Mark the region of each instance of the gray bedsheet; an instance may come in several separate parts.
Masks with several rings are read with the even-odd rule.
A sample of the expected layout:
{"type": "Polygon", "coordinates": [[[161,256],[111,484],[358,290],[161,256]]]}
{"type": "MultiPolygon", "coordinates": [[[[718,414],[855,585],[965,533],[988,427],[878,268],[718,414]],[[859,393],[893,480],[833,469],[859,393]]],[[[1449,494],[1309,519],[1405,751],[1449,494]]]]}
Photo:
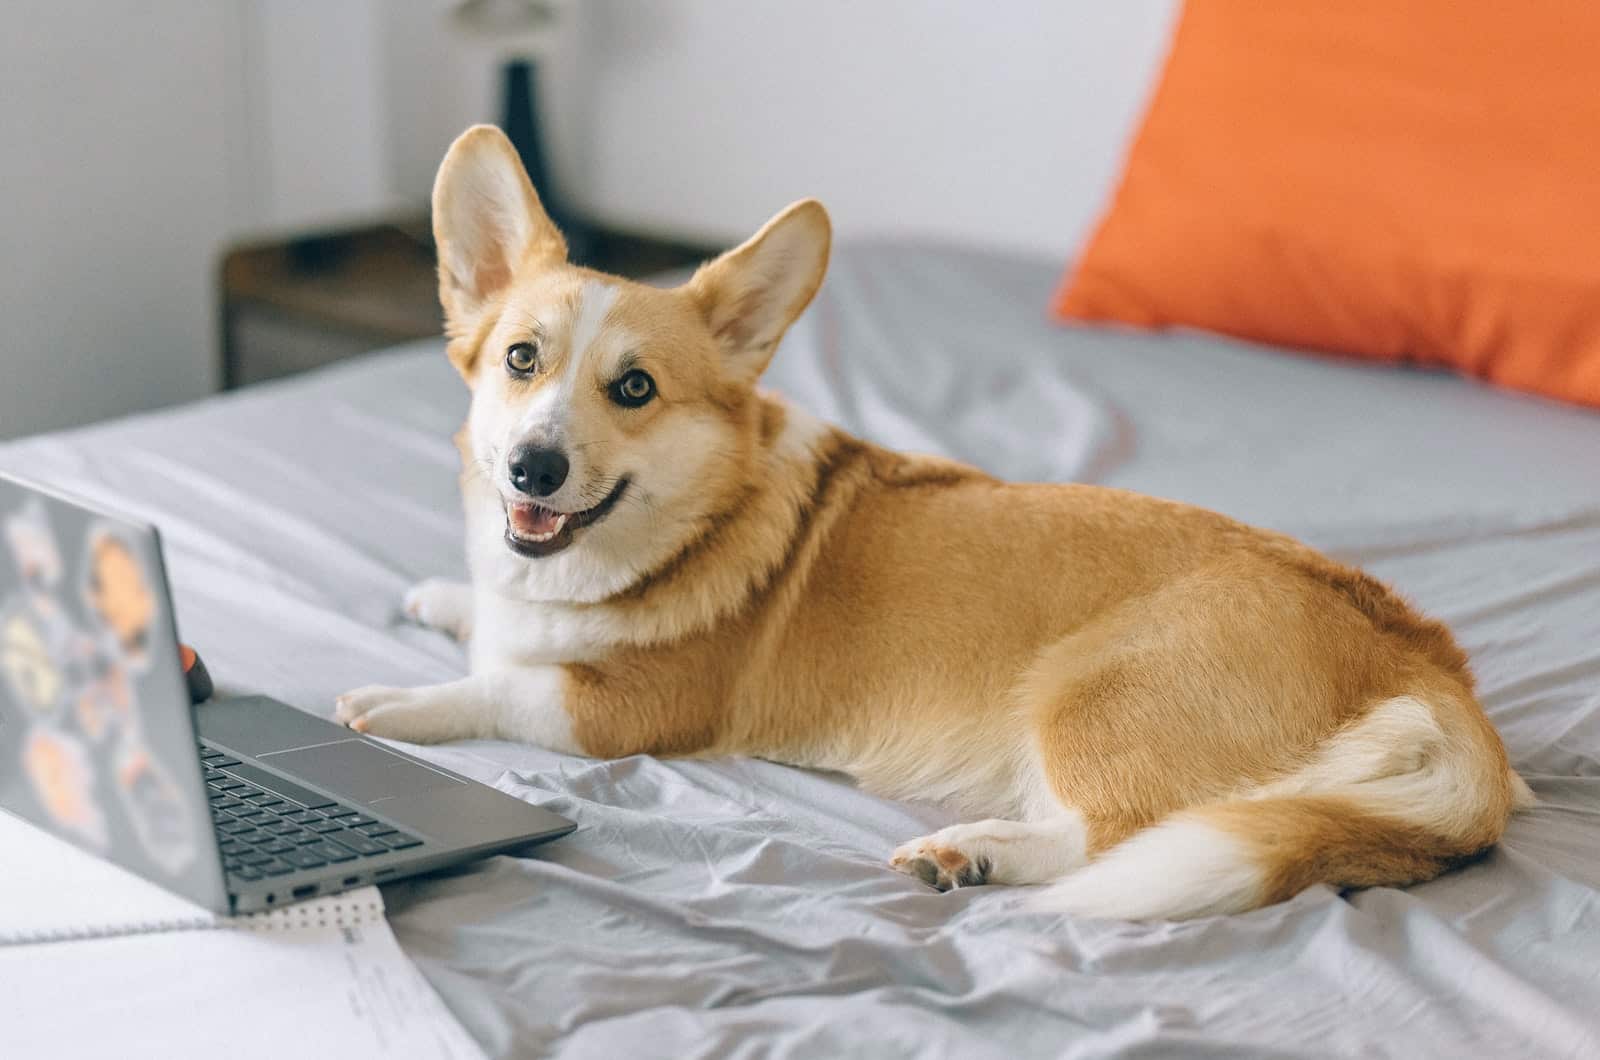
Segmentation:
{"type": "MultiPolygon", "coordinates": [[[[1298,535],[1389,580],[1455,628],[1472,653],[1486,703],[1541,801],[1483,861],[1426,886],[1340,895],[1323,888],[1254,914],[1164,926],[1086,922],[1020,911],[1017,892],[987,887],[939,895],[882,864],[893,845],[951,820],[943,811],[874,799],[840,779],[756,761],[594,761],[488,741],[422,750],[421,754],[578,820],[580,831],[523,859],[502,857],[386,891],[399,940],[468,1028],[494,1056],[686,1057],[1248,1055],[1600,1056],[1600,416],[1443,376],[1335,362],[1194,336],[1147,337],[1053,327],[1042,315],[1056,267],[916,245],[845,249],[820,300],[781,350],[770,381],[817,411],[888,444],[947,453],[1015,478],[1096,480],[1192,501],[1298,535]]],[[[227,690],[261,690],[319,714],[352,685],[446,681],[465,668],[459,646],[397,620],[396,600],[417,578],[463,571],[452,434],[467,396],[432,342],[162,414],[0,446],[0,462],[156,521],[165,532],[181,623],[227,690]]]]}

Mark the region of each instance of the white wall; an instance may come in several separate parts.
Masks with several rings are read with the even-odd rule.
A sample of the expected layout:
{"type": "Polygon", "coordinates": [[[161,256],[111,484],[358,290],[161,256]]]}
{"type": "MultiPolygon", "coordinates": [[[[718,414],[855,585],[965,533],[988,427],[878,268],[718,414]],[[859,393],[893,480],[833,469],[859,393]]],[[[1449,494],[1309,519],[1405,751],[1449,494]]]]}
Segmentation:
{"type": "Polygon", "coordinates": [[[396,204],[385,118],[380,0],[342,0],[337,4],[260,0],[94,0],[7,0],[0,8],[0,321],[0,439],[192,399],[213,391],[218,378],[217,270],[224,248],[235,240],[371,215],[396,204]]]}
{"type": "Polygon", "coordinates": [[[50,0],[9,0],[0,19],[0,322],[0,437],[201,395],[214,386],[212,292],[214,242],[225,225],[228,174],[216,149],[224,142],[228,10],[206,0],[179,0],[158,4],[127,0],[64,4],[50,0]]]}
{"type": "Polygon", "coordinates": [[[723,239],[738,238],[790,200],[811,194],[826,202],[842,235],[924,234],[1033,252],[1065,260],[1097,215],[1163,57],[1177,5],[1171,0],[808,0],[804,3],[738,3],[720,0],[643,4],[627,0],[588,0],[571,9],[577,25],[576,55],[562,66],[563,156],[572,189],[593,213],[613,223],[723,239]]]}
{"type": "Polygon", "coordinates": [[[232,89],[234,139],[237,153],[230,233],[241,236],[313,230],[362,220],[394,210],[401,204],[393,189],[389,143],[392,134],[405,138],[406,130],[392,124],[386,92],[383,34],[390,11],[415,5],[416,0],[390,5],[384,0],[227,0],[239,10],[236,43],[241,58],[232,89]]]}

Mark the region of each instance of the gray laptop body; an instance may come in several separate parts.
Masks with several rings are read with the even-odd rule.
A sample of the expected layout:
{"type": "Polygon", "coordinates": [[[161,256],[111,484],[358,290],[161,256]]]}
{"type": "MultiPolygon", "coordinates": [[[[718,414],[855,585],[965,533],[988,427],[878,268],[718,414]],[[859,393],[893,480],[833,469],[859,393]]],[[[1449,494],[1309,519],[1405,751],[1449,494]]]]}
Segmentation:
{"type": "Polygon", "coordinates": [[[0,473],[0,807],[219,913],[242,913],[410,875],[555,838],[574,830],[569,820],[264,696],[190,703],[158,536],[155,529],[0,473]]]}

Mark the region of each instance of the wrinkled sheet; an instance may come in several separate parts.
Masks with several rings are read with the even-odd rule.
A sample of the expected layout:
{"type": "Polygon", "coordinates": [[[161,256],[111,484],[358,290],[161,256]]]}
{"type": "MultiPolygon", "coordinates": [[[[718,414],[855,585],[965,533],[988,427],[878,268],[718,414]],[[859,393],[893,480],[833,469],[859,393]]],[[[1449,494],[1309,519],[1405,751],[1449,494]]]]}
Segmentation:
{"type": "MultiPolygon", "coordinates": [[[[1454,627],[1472,654],[1487,706],[1541,800],[1484,860],[1425,886],[1339,895],[1323,887],[1249,915],[1162,926],[1088,922],[1022,911],[1019,892],[985,887],[941,895],[883,866],[894,844],[949,822],[948,813],[863,795],[843,779],[756,761],[594,761],[491,741],[424,749],[418,753],[579,821],[579,831],[524,858],[500,857],[385,889],[397,937],[463,1023],[494,1056],[707,1057],[929,1056],[1600,1055],[1600,414],[1498,391],[1452,377],[1296,355],[1194,335],[1155,337],[1052,326],[1043,315],[1056,267],[914,244],[843,249],[821,298],[784,344],[768,380],[814,410],[884,443],[957,456],[1013,478],[1102,481],[1190,501],[1299,536],[1383,577],[1454,627]]],[[[452,435],[467,398],[436,343],[422,343],[313,375],[147,416],[0,447],[0,462],[157,522],[164,531],[183,634],[202,648],[225,691],[261,691],[325,715],[336,693],[360,684],[439,682],[464,672],[463,650],[442,636],[400,623],[395,603],[414,580],[464,571],[452,435]]]]}

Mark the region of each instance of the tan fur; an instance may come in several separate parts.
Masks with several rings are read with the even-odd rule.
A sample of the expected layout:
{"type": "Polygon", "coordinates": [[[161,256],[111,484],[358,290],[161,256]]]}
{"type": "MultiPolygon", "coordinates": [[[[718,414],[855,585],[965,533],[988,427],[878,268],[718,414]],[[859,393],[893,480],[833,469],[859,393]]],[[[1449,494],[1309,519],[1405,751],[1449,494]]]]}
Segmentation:
{"type": "MultiPolygon", "coordinates": [[[[608,644],[565,666],[562,701],[577,745],[590,755],[747,755],[852,773],[868,788],[899,798],[936,798],[974,814],[1033,820],[1080,814],[1090,856],[1102,853],[1161,820],[1189,819],[1235,837],[1251,851],[1262,881],[1245,905],[1282,899],[1317,881],[1353,886],[1420,881],[1496,842],[1523,788],[1474,696],[1466,658],[1443,625],[1420,616],[1383,584],[1289,539],[1189,506],[1104,487],[1007,484],[957,462],[890,452],[831,428],[808,429],[795,411],[751,385],[822,276],[798,285],[774,318],[758,312],[769,277],[751,270],[770,231],[802,250],[827,227],[819,206],[801,204],[677,291],[603,280],[623,288],[608,319],[660,381],[662,399],[642,414],[618,412],[590,394],[576,413],[612,453],[625,454],[688,421],[716,440],[686,499],[644,546],[654,560],[601,599],[549,601],[563,615],[607,630],[608,644]],[[1457,809],[1442,813],[1432,800],[1441,791],[1460,792],[1457,809]]],[[[454,273],[441,274],[454,362],[474,390],[474,415],[531,401],[541,385],[506,380],[499,352],[535,320],[549,318],[598,275],[564,265],[552,235],[539,232],[511,271],[491,260],[469,297],[454,273]]],[[[463,431],[463,487],[471,518],[497,519],[490,463],[463,431]]],[[[964,871],[966,854],[931,845],[936,869],[964,871]]],[[[460,151],[487,150],[478,132],[446,160],[441,189],[460,151]]]]}

